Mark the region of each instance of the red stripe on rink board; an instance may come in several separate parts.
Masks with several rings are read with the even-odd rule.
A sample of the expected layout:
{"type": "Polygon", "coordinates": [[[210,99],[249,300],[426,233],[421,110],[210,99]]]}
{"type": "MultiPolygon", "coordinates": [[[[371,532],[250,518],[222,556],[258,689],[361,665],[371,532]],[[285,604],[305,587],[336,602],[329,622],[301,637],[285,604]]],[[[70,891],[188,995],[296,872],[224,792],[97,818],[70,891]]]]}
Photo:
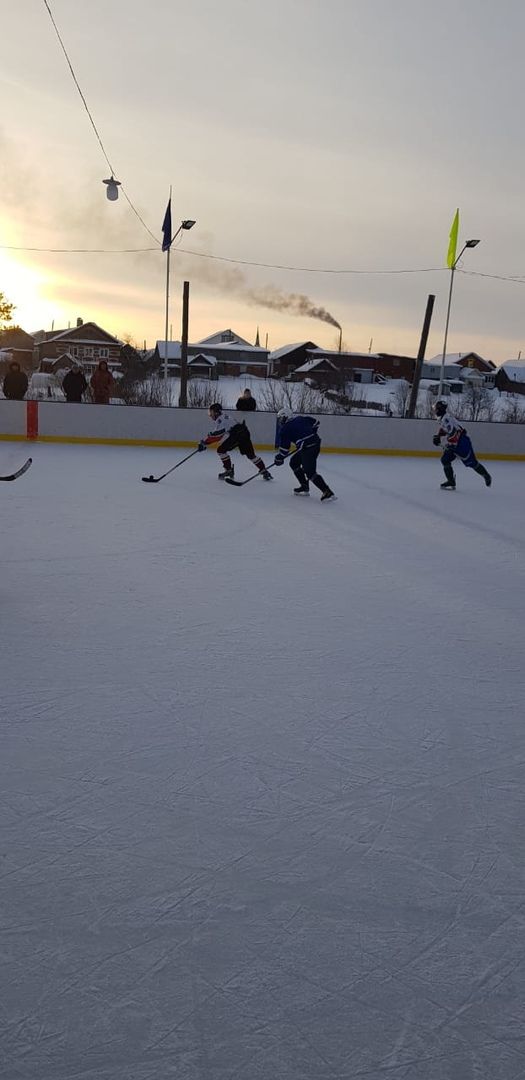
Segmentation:
{"type": "Polygon", "coordinates": [[[28,401],[26,407],[26,435],[27,439],[38,439],[38,401],[28,401]]]}

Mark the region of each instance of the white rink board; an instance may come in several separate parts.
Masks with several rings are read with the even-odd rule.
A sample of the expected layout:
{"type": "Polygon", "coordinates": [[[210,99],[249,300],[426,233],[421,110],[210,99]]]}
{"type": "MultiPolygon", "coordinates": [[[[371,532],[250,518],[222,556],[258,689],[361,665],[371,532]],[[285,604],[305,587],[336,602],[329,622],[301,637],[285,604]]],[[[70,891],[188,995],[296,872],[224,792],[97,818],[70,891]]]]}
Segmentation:
{"type": "MultiPolygon", "coordinates": [[[[150,443],[195,444],[209,428],[207,409],[181,409],[110,405],[106,406],[80,405],[46,401],[38,403],[38,428],[41,439],[66,440],[150,443]]],[[[430,420],[408,420],[384,417],[336,416],[321,415],[319,419],[323,448],[360,453],[437,454],[432,444],[432,436],[437,428],[437,422],[430,420]]],[[[469,423],[467,427],[479,455],[498,455],[525,458],[525,424],[469,423]]],[[[274,414],[257,412],[252,414],[239,413],[237,418],[246,420],[255,445],[274,447],[276,419],[274,414]]],[[[0,401],[0,436],[24,435],[26,428],[26,403],[0,401]]]]}
{"type": "MultiPolygon", "coordinates": [[[[495,462],[490,491],[472,471],[458,470],[458,492],[440,492],[441,468],[435,460],[326,456],[321,468],[340,498],[334,504],[292,497],[289,466],[238,491],[218,483],[216,454],[203,452],[156,486],[139,481],[183,458],[184,450],[34,445],[34,465],[19,482],[3,485],[1,791],[0,1073],[7,1080],[393,1080],[522,1080],[525,1071],[522,1039],[525,984],[523,909],[525,881],[523,612],[525,511],[522,464],[495,462]]],[[[27,447],[0,445],[0,471],[19,463],[27,447]]],[[[235,458],[239,477],[249,476],[249,465],[235,458]]]]}

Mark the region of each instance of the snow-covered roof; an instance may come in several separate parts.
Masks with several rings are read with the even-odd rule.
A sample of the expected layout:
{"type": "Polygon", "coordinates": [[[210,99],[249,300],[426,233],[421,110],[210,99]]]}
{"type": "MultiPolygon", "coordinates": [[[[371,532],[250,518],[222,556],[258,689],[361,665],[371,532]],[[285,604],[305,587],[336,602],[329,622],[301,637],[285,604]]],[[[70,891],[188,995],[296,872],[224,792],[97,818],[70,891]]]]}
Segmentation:
{"type": "Polygon", "coordinates": [[[318,347],[312,342],[305,341],[286,345],[285,345],[271,352],[269,358],[271,361],[278,360],[289,353],[301,348],[314,349],[318,347]]]}
{"type": "Polygon", "coordinates": [[[504,372],[508,378],[520,382],[525,382],[525,360],[511,360],[500,365],[499,370],[504,372]]]}
{"type": "MultiPolygon", "coordinates": [[[[458,365],[467,358],[473,357],[490,367],[494,367],[493,362],[484,358],[479,354],[473,350],[467,350],[467,351],[455,353],[447,353],[445,357],[445,363],[458,365]]],[[[439,354],[426,362],[433,364],[441,364],[442,360],[442,354],[439,354]]]]}
{"type": "Polygon", "coordinates": [[[380,354],[376,353],[372,353],[356,352],[344,350],[340,352],[339,350],[328,350],[316,346],[316,347],[308,349],[308,353],[319,353],[328,358],[332,356],[335,358],[340,357],[356,357],[360,358],[367,357],[373,359],[381,359],[380,354]]]}
{"type": "MultiPolygon", "coordinates": [[[[167,356],[168,360],[179,360],[181,355],[181,343],[177,341],[167,341],[167,356]]],[[[165,357],[166,353],[165,351],[166,345],[164,339],[156,341],[156,347],[162,361],[165,357]]]]}
{"type": "Polygon", "coordinates": [[[204,361],[208,363],[211,366],[216,366],[217,362],[216,358],[210,355],[202,353],[197,354],[188,358],[188,364],[190,365],[204,361]]]}
{"type": "MultiPolygon", "coordinates": [[[[109,338],[116,344],[120,345],[121,341],[93,321],[83,322],[80,326],[71,327],[65,330],[58,331],[51,336],[46,337],[46,343],[76,333],[89,327],[93,327],[103,335],[104,339],[109,338]]],[[[93,338],[83,338],[75,337],[75,343],[80,343],[93,344],[93,338]]]]}
{"type": "Polygon", "coordinates": [[[317,358],[312,358],[307,361],[295,369],[295,373],[312,371],[324,363],[330,366],[333,370],[337,370],[335,366],[330,359],[322,357],[317,358]]]}
{"type": "MultiPolygon", "coordinates": [[[[237,353],[241,351],[244,353],[253,353],[266,359],[268,352],[265,348],[242,343],[230,342],[219,342],[212,345],[216,349],[224,350],[226,352],[231,351],[237,353]]],[[[213,343],[207,341],[205,344],[209,345],[213,343]]],[[[201,342],[197,343],[197,345],[204,344],[201,342]]]]}
{"type": "Polygon", "coordinates": [[[224,344],[249,346],[251,344],[228,328],[228,329],[215,333],[197,342],[197,344],[210,345],[220,345],[224,344]],[[226,334],[228,337],[226,341],[222,340],[226,334]]]}

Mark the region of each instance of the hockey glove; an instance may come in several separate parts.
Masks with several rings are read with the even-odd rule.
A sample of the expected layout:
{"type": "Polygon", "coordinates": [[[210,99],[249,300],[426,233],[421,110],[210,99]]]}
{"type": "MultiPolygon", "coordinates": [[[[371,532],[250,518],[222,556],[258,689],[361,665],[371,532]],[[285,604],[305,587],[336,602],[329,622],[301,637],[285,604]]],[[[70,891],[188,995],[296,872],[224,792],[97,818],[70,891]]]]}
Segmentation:
{"type": "Polygon", "coordinates": [[[274,465],[277,466],[281,466],[284,462],[284,456],[279,453],[275,455],[274,461],[274,465]]]}
{"type": "Polygon", "coordinates": [[[441,437],[437,434],[433,436],[433,443],[436,447],[441,445],[441,437]]]}
{"type": "Polygon", "coordinates": [[[205,441],[203,440],[202,439],[197,448],[199,452],[204,451],[207,449],[207,445],[205,441]]]}

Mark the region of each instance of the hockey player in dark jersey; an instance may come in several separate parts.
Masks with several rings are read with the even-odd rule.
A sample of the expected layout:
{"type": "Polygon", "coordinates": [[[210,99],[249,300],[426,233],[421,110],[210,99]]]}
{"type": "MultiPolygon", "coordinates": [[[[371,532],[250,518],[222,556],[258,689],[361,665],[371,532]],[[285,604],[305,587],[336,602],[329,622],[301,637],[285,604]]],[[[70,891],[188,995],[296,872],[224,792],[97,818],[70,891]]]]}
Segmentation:
{"type": "Polygon", "coordinates": [[[265,480],[273,479],[261,458],[255,454],[249,430],[245,422],[240,422],[233,420],[224,412],[220,404],[214,403],[209,407],[208,414],[213,423],[212,428],[199,444],[198,450],[206,450],[208,446],[215,446],[223,466],[223,471],[219,473],[219,479],[229,479],[234,477],[234,468],[229,453],[236,448],[255,465],[265,480]]]}
{"type": "Polygon", "coordinates": [[[441,446],[441,438],[446,437],[446,445],[441,457],[446,479],[441,485],[441,489],[456,490],[456,481],[452,463],[457,456],[467,468],[471,468],[484,478],[486,486],[490,487],[492,480],[491,476],[482,464],[478,462],[473,449],[471,441],[466,431],[455,417],[448,412],[447,403],[439,399],[434,408],[435,415],[440,419],[440,428],[433,438],[434,445],[441,446]]]}
{"type": "Polygon", "coordinates": [[[322,445],[318,432],[319,422],[315,417],[300,414],[296,415],[283,408],[277,413],[278,427],[277,439],[279,446],[274,462],[276,466],[281,466],[292,445],[296,445],[296,450],[289,459],[289,463],[298,481],[298,487],[294,488],[294,493],[298,495],[309,495],[309,486],[310,482],[322,492],[321,502],[336,498],[323,478],[317,471],[317,459],[322,445]]]}

